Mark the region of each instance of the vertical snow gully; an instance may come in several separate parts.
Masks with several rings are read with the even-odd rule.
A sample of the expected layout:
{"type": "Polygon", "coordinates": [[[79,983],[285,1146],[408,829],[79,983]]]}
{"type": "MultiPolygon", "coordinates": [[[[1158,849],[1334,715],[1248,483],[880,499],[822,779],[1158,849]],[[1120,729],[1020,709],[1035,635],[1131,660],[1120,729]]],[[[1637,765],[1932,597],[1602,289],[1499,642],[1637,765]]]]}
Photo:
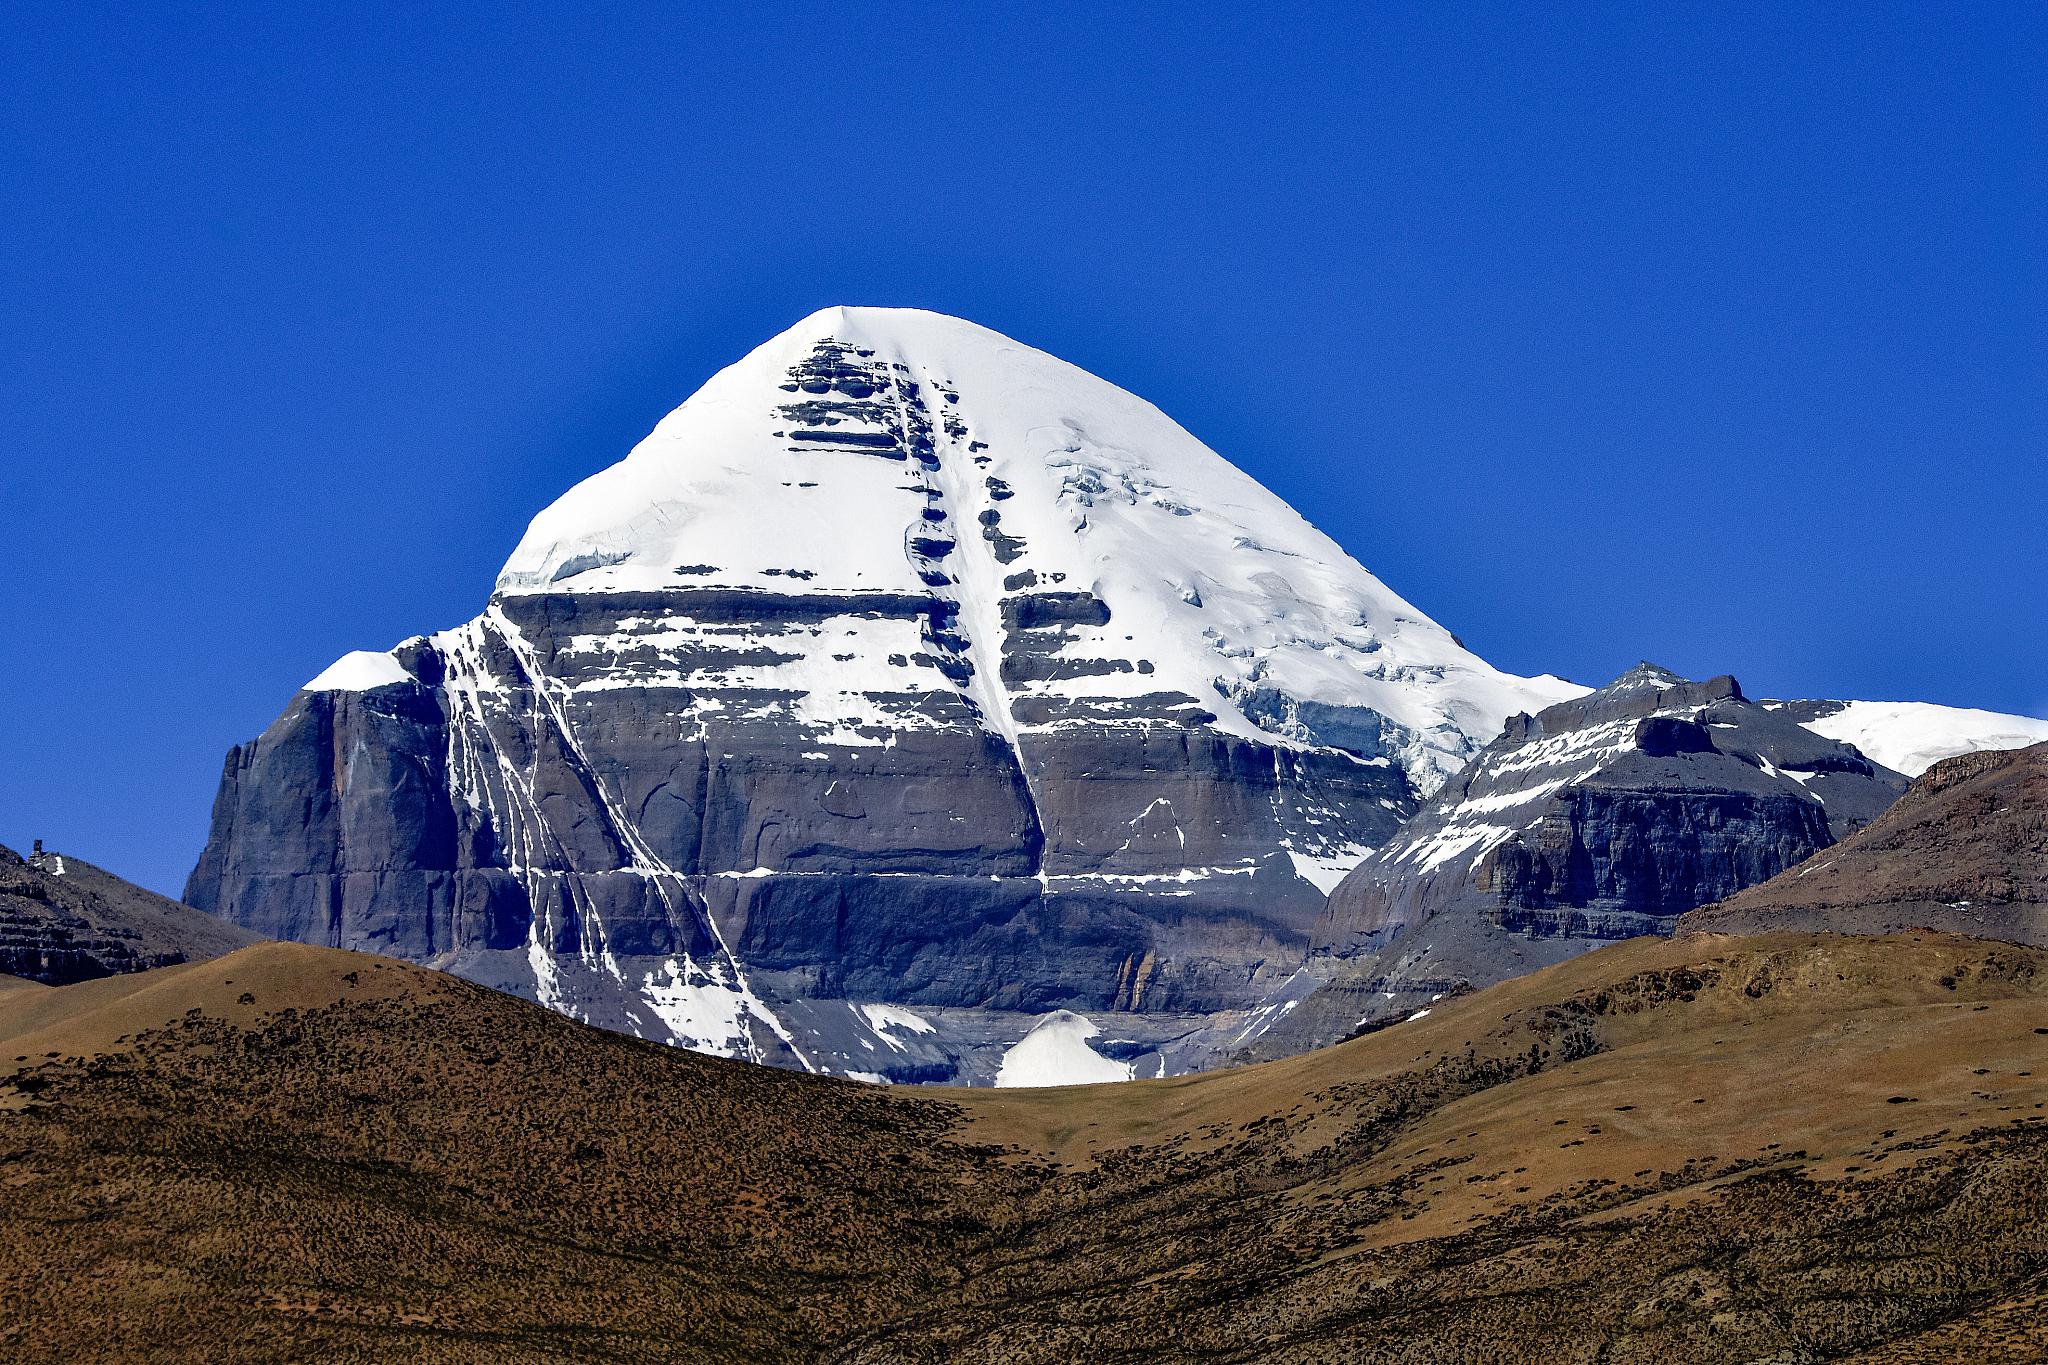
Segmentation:
{"type": "MultiPolygon", "coordinates": [[[[659,857],[603,784],[603,780],[589,760],[560,703],[548,690],[545,674],[536,665],[532,647],[495,601],[486,613],[529,676],[537,702],[546,709],[556,733],[575,760],[636,869],[648,877],[672,915],[678,911],[673,891],[687,889],[684,880],[659,857]]],[[[723,966],[730,975],[742,1012],[763,1022],[784,1044],[807,1072],[817,1069],[773,1011],[753,991],[740,964],[708,909],[689,899],[685,893],[684,908],[699,920],[718,949],[723,966]]],[[[749,1029],[745,1037],[749,1061],[763,1060],[749,1029]]],[[[601,937],[605,933],[602,919],[592,912],[589,917],[601,937]]],[[[685,952],[682,959],[689,968],[698,966],[685,952]]],[[[613,962],[608,945],[601,950],[605,960],[613,962]]]]}
{"type": "Polygon", "coordinates": [[[928,618],[927,637],[938,651],[951,651],[964,667],[946,674],[1009,752],[1028,819],[1033,872],[1043,883],[1045,838],[1040,802],[1000,670],[1004,635],[1000,615],[1002,576],[990,541],[961,533],[962,515],[971,502],[979,514],[987,491],[971,474],[961,477],[960,443],[971,440],[972,427],[964,418],[933,405],[932,394],[959,396],[952,386],[893,347],[877,357],[912,379],[892,381],[888,389],[897,414],[898,436],[926,491],[920,521],[905,531],[906,554],[936,602],[948,605],[950,626],[942,627],[934,615],[928,618]],[[932,556],[919,541],[933,539],[928,528],[943,528],[944,553],[932,556]],[[939,508],[944,519],[931,518],[927,509],[939,508]]]}

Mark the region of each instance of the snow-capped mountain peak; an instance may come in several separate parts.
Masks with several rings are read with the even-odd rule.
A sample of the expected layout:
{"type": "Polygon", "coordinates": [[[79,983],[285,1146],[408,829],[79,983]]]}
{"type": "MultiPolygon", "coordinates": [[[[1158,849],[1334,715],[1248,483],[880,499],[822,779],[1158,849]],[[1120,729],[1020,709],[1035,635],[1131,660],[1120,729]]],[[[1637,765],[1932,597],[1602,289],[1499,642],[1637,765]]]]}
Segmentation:
{"type": "Polygon", "coordinates": [[[1446,876],[1462,855],[1506,858],[1512,833],[1586,781],[1585,764],[1714,762],[1822,826],[1780,744],[1751,768],[1720,728],[1634,714],[1681,680],[1646,664],[1610,689],[1614,730],[1526,719],[1587,689],[1493,669],[1273,495],[1146,402],[1051,356],[959,319],[908,310],[832,309],[812,316],[713,377],[620,462],[584,480],[536,517],[474,620],[382,652],[356,652],[314,678],[264,735],[232,753],[188,901],[265,933],[424,960],[599,1024],[695,1048],[868,1078],[973,1082],[1075,1074],[1160,1075],[1201,1067],[1300,1003],[1309,944],[1333,885],[1370,853],[1419,847],[1401,823],[1441,787],[1446,876]],[[1498,738],[1495,766],[1539,763],[1475,794],[1467,757],[1498,738]]]}
{"type": "Polygon", "coordinates": [[[227,769],[212,838],[187,891],[193,901],[267,933],[411,956],[521,993],[587,1020],[711,1051],[893,1079],[988,1080],[1040,1019],[1067,1010],[1031,1047],[1113,1028],[1103,1068],[1159,1074],[1199,1065],[1223,1030],[1299,967],[1328,889],[1510,717],[1584,690],[1493,669],[1269,492],[1139,397],[971,322],[909,310],[833,309],[812,316],[715,376],[618,463],[584,480],[535,518],[476,619],[327,669],[227,769]],[[878,1032],[847,1000],[912,1009],[934,1033],[878,1032]]]}
{"type": "Polygon", "coordinates": [[[1432,790],[1511,715],[1584,692],[1559,678],[1516,678],[1487,665],[1276,497],[1145,401],[1074,366],[971,322],[915,309],[831,308],[812,315],[714,377],[618,464],[585,480],[537,517],[498,580],[501,594],[707,588],[819,595],[914,594],[956,604],[938,649],[996,730],[1028,724],[1033,701],[1122,700],[1170,692],[1200,700],[1225,732],[1303,747],[1331,747],[1399,763],[1423,791],[1432,790]],[[1058,597],[1074,618],[1048,667],[1004,669],[1001,651],[1017,630],[1004,601],[1058,597]]]}

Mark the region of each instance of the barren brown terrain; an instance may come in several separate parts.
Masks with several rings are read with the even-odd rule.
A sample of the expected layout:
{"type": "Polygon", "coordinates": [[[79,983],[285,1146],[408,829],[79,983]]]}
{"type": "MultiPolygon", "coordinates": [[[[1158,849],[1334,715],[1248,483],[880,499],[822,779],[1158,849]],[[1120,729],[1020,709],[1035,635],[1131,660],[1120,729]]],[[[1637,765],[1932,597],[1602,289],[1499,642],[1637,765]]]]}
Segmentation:
{"type": "Polygon", "coordinates": [[[1958,936],[1640,939],[1439,1007],[1427,1017],[1295,1059],[1194,1078],[1038,1092],[891,1090],[723,1062],[600,1032],[446,976],[372,957],[273,943],[205,962],[0,998],[0,1354],[11,1360],[1685,1361],[2038,1359],[2048,1345],[2048,952],[1958,936]]]}

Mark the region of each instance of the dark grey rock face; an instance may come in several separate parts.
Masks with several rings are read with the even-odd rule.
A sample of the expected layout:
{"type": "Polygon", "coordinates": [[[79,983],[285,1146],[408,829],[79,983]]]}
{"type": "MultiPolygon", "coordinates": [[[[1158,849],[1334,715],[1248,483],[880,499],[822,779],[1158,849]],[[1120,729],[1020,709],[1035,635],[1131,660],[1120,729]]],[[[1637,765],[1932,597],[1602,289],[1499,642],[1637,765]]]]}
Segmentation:
{"type": "Polygon", "coordinates": [[[52,986],[216,957],[260,940],[259,936],[132,884],[74,856],[40,852],[27,859],[0,846],[0,974],[23,977],[52,986]]]}
{"type": "MultiPolygon", "coordinates": [[[[192,903],[265,935],[373,951],[447,967],[644,1035],[796,1065],[806,1043],[777,1030],[787,1003],[835,998],[1016,1012],[1021,1020],[1051,1009],[1196,1014],[1249,1008],[1300,966],[1324,897],[1282,851],[1290,838],[1385,839],[1414,799],[1400,769],[1218,733],[1191,697],[1138,697],[1106,723],[1085,704],[1019,709],[1028,724],[1011,749],[930,659],[902,658],[900,690],[876,696],[864,721],[806,719],[803,696],[718,682],[768,655],[807,660],[833,648],[831,623],[888,621],[922,636],[949,620],[929,598],[842,599],[680,588],[666,593],[508,595],[474,624],[398,651],[416,682],[301,693],[264,735],[228,756],[210,839],[186,891],[192,903]],[[695,973],[719,1006],[655,1004],[674,977],[695,973]]],[[[1013,598],[1013,630],[1027,639],[1102,610],[1076,593],[1013,598]]],[[[1033,657],[1029,641],[1003,657],[1033,657]]]]}
{"type": "Polygon", "coordinates": [[[1905,788],[1905,778],[1801,727],[1793,717],[1749,703],[1731,677],[1696,683],[1644,664],[1599,692],[1509,721],[1502,735],[1434,796],[1392,841],[1362,863],[1332,894],[1319,936],[1318,972],[1330,981],[1261,1041],[1263,1056],[1337,1040],[1362,1024],[1425,1008],[1436,995],[1488,985],[1620,938],[1669,933],[1680,915],[1772,877],[1875,820],[1905,788]]]}

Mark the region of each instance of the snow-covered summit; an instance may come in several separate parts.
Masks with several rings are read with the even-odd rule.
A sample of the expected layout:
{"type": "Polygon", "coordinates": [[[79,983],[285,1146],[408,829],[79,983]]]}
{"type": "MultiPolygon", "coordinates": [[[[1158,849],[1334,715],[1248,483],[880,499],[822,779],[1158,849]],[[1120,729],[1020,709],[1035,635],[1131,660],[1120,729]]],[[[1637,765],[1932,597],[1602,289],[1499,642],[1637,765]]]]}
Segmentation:
{"type": "Polygon", "coordinates": [[[1182,693],[1216,709],[1218,728],[1249,737],[1389,756],[1429,791],[1497,732],[1504,717],[1585,692],[1560,678],[1511,676],[1485,663],[1271,493],[1143,400],[1074,366],[971,322],[916,309],[832,308],[813,314],[712,378],[619,463],[585,480],[536,517],[497,581],[500,595],[704,588],[815,595],[915,593],[954,601],[976,701],[999,729],[1011,726],[1020,701],[1182,693]],[[1105,622],[1076,622],[1047,677],[1002,676],[1003,598],[1031,591],[1091,595],[1108,609],[1105,622]]]}
{"type": "Polygon", "coordinates": [[[356,650],[344,655],[303,686],[303,691],[367,691],[378,687],[416,681],[390,652],[356,650]]]}
{"type": "Polygon", "coordinates": [[[263,932],[426,960],[595,1023],[726,1055],[893,1080],[1102,1079],[1200,1066],[1301,963],[1328,890],[1509,718],[1584,690],[1492,669],[1267,491],[1138,397],[970,322],[912,310],[834,309],[815,315],[715,376],[619,463],[583,481],[536,517],[475,619],[342,660],[312,680],[275,723],[226,765],[213,831],[187,891],[194,903],[263,932]]]}

